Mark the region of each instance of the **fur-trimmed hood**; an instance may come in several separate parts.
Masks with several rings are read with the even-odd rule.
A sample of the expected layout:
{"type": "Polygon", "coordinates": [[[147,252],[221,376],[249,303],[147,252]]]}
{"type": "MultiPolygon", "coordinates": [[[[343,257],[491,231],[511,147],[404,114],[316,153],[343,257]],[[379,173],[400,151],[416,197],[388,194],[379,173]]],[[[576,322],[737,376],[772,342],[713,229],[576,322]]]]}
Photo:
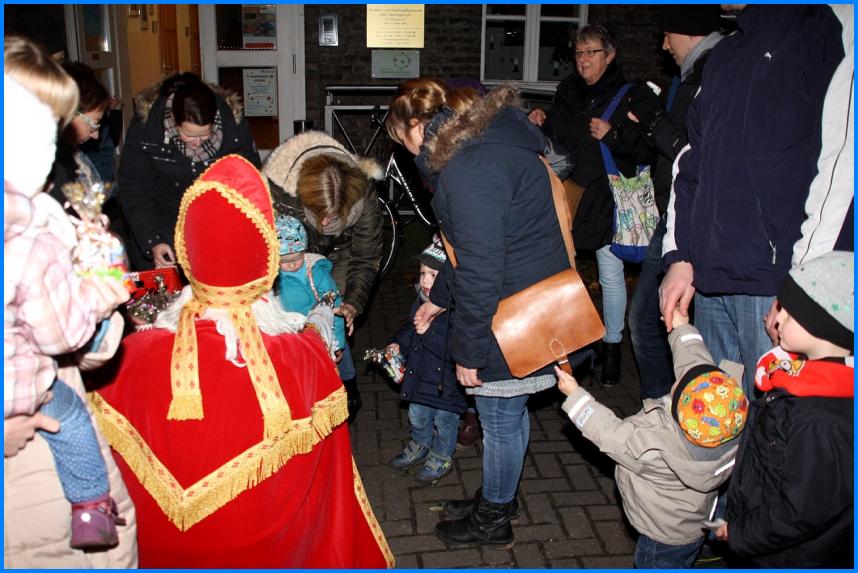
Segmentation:
{"type": "Polygon", "coordinates": [[[490,124],[502,109],[509,107],[520,109],[521,103],[518,90],[511,86],[505,85],[494,89],[464,112],[451,116],[435,129],[435,135],[426,141],[424,152],[428,167],[435,172],[440,172],[443,168],[460,150],[466,142],[481,137],[490,124]]]}
{"type": "MultiPolygon", "coordinates": [[[[134,105],[135,113],[146,123],[150,112],[155,103],[160,98],[160,91],[163,83],[167,78],[162,79],[146,88],[139,93],[134,97],[134,105]]],[[[234,92],[210,83],[206,83],[214,92],[218,96],[224,100],[231,110],[236,124],[240,123],[244,116],[244,110],[242,101],[240,96],[234,92]]]]}
{"type": "Polygon", "coordinates": [[[261,172],[290,196],[297,197],[297,181],[300,167],[305,160],[316,155],[327,153],[335,154],[356,165],[369,179],[380,180],[384,179],[384,171],[378,162],[371,158],[361,156],[348,152],[344,146],[326,133],[319,131],[308,131],[288,139],[270,154],[264,163],[261,172]]]}

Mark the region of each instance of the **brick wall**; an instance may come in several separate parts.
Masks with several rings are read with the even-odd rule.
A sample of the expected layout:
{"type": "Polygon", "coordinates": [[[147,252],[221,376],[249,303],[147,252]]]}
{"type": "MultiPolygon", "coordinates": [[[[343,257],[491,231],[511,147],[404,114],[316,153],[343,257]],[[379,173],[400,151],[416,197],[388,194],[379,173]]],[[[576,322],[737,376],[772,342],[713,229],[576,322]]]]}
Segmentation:
{"type": "MultiPolygon", "coordinates": [[[[366,7],[362,5],[309,5],[305,6],[305,49],[307,116],[319,130],[324,127],[325,88],[330,85],[395,85],[397,80],[372,80],[371,75],[371,50],[366,47],[366,7]],[[318,42],[318,18],[319,14],[337,14],[339,27],[339,47],[319,47],[318,42]]],[[[420,71],[422,75],[445,77],[480,77],[481,5],[429,5],[425,6],[425,47],[420,52],[420,71]]],[[[672,71],[666,67],[673,62],[660,51],[661,39],[656,26],[654,5],[590,5],[589,22],[605,25],[617,39],[620,61],[627,76],[631,79],[652,80],[665,85],[672,71]]],[[[354,133],[356,147],[363,148],[370,132],[366,115],[355,114],[351,116],[343,114],[342,120],[349,133],[354,133]]],[[[362,97],[360,103],[386,103],[388,96],[362,97]]],[[[356,103],[357,99],[349,99],[344,96],[340,103],[356,103]]]]}

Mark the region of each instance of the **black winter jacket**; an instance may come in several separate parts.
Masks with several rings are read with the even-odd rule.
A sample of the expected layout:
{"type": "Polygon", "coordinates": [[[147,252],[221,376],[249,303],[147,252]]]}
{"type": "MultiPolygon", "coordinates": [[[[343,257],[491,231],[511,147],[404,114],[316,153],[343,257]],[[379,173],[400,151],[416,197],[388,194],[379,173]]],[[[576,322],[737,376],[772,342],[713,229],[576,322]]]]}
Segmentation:
{"type": "MultiPolygon", "coordinates": [[[[438,135],[424,145],[428,166],[440,174],[432,205],[442,231],[453,246],[459,265],[454,271],[448,261],[438,276],[429,297],[437,305],[451,310],[448,344],[453,360],[463,367],[479,369],[478,377],[484,381],[513,379],[491,330],[491,323],[500,300],[570,266],[560,230],[547,169],[539,155],[546,145],[545,137],[520,110],[516,92],[509,88],[499,88],[477,102],[469,110],[451,118],[438,128],[438,135]]],[[[549,366],[535,374],[551,373],[549,366]]]]}
{"type": "Polygon", "coordinates": [[[396,334],[392,341],[398,344],[406,362],[406,371],[402,381],[400,396],[402,400],[461,414],[468,408],[462,387],[458,384],[455,377],[454,366],[447,352],[447,338],[449,326],[449,314],[445,312],[435,318],[426,332],[421,335],[416,334],[413,319],[417,310],[423,302],[419,296],[412,306],[409,318],[396,334]]]}
{"type": "Polygon", "coordinates": [[[853,398],[797,397],[782,389],[776,389],[752,402],[746,427],[742,435],[728,495],[727,516],[730,549],[765,568],[822,567],[830,568],[853,568],[854,493],[853,488],[853,398]]]}
{"type": "Polygon", "coordinates": [[[663,115],[655,120],[648,128],[649,134],[648,141],[654,148],[657,153],[657,158],[653,168],[653,179],[656,204],[660,215],[666,213],[673,180],[673,164],[680,151],[686,146],[688,141],[686,124],[688,111],[700,86],[703,75],[703,70],[709,55],[709,50],[699,56],[686,78],[679,84],[670,109],[663,115]]]}
{"type": "Polygon", "coordinates": [[[694,287],[704,294],[741,294],[767,296],[776,294],[791,265],[793,247],[801,231],[810,184],[815,174],[821,143],[821,112],[829,82],[844,54],[840,23],[828,5],[749,5],[738,15],[738,30],[723,40],[711,51],[700,91],[688,112],[689,149],[680,155],[668,220],[663,262],[667,266],[677,261],[690,261],[694,268],[694,287]]]}
{"type": "MultiPolygon", "coordinates": [[[[626,83],[618,64],[612,62],[598,81],[591,87],[576,73],[568,77],[559,85],[544,127],[546,134],[563,150],[569,153],[574,167],[570,178],[585,189],[573,223],[573,238],[577,249],[595,250],[611,243],[613,233],[614,201],[608,182],[599,142],[590,135],[590,120],[601,116],[619,90],[626,83]]],[[[638,129],[623,129],[624,124],[632,122],[627,118],[629,94],[627,93],[609,120],[613,128],[602,139],[611,152],[619,170],[627,177],[636,175],[636,166],[651,163],[653,156],[638,129]]]]}
{"type": "Polygon", "coordinates": [[[243,110],[237,96],[211,85],[217,96],[217,106],[223,122],[223,140],[216,157],[206,162],[192,162],[169,142],[165,142],[165,131],[163,119],[165,98],[158,95],[160,83],[147,89],[135,98],[135,115],[128,129],[117,175],[119,199],[123,213],[129,224],[131,239],[127,247],[133,267],[139,270],[153,268],[151,247],[163,242],[173,247],[175,229],[180,204],[185,191],[215,160],[230,154],[240,154],[259,169],[261,163],[252,138],[249,125],[243,117],[243,110]]]}

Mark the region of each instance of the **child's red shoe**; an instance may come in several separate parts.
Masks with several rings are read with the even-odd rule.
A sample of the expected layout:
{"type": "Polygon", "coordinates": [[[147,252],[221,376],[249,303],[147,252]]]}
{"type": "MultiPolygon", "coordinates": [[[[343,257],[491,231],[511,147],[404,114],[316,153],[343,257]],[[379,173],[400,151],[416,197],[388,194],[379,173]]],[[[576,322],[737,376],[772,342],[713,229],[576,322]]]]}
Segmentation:
{"type": "Polygon", "coordinates": [[[118,536],[116,525],[125,525],[125,520],[118,516],[118,511],[115,502],[106,494],[96,499],[72,504],[71,541],[70,546],[76,549],[110,547],[118,545],[118,536]]]}

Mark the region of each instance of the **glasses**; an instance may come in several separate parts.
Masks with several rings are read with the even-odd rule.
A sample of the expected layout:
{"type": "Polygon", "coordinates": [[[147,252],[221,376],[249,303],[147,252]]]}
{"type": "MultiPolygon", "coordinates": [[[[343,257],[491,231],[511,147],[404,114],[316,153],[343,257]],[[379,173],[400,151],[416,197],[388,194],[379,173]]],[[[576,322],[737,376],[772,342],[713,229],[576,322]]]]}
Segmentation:
{"type": "Polygon", "coordinates": [[[576,59],[580,59],[584,58],[588,59],[593,57],[596,54],[600,52],[605,52],[605,49],[591,49],[589,50],[585,50],[575,51],[574,54],[576,59]]]}
{"type": "Polygon", "coordinates": [[[87,116],[83,113],[77,110],[76,116],[82,119],[88,126],[92,132],[97,132],[100,128],[100,123],[95,123],[87,116]]]}

